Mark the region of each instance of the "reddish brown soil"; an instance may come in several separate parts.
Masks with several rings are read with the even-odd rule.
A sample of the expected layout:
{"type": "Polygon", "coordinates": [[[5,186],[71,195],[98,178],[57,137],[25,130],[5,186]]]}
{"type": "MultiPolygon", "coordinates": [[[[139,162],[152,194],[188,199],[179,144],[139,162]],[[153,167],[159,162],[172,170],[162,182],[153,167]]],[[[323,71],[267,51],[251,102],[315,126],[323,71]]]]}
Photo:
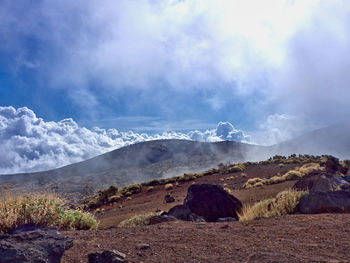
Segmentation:
{"type": "Polygon", "coordinates": [[[188,186],[193,183],[212,183],[222,185],[233,190],[233,194],[245,204],[273,197],[279,192],[292,186],[293,181],[246,190],[240,188],[249,178],[258,177],[268,178],[280,173],[282,174],[296,165],[288,165],[281,167],[275,165],[251,166],[244,173],[218,174],[203,177],[190,182],[183,183],[169,191],[165,191],[164,186],[155,186],[152,192],[147,193],[147,187],[143,188],[139,194],[133,195],[131,200],[124,200],[113,205],[101,207],[105,211],[96,215],[101,224],[98,231],[65,231],[64,234],[74,238],[74,247],[67,251],[63,258],[63,263],[74,262],[87,262],[88,253],[111,249],[115,249],[126,254],[129,262],[349,262],[350,250],[350,214],[345,215],[335,214],[311,215],[292,215],[248,222],[216,223],[196,223],[179,221],[138,228],[117,228],[118,224],[123,220],[139,214],[160,210],[166,211],[175,205],[182,203],[187,191],[188,186]],[[176,201],[169,204],[165,204],[164,197],[169,192],[175,197],[176,201]],[[141,243],[146,243],[151,246],[146,250],[138,250],[135,246],[141,243]]]}
{"type": "Polygon", "coordinates": [[[143,187],[142,191],[139,194],[133,195],[131,200],[124,200],[114,204],[101,207],[102,213],[97,213],[96,216],[100,223],[100,228],[108,228],[113,226],[117,226],[120,222],[133,216],[143,214],[149,212],[154,212],[157,210],[167,211],[172,207],[183,202],[189,186],[194,183],[209,183],[221,185],[232,190],[232,194],[244,203],[251,203],[268,198],[275,197],[277,193],[293,186],[296,181],[292,181],[251,189],[241,189],[242,185],[250,178],[258,177],[263,178],[270,178],[278,173],[282,174],[295,167],[295,165],[285,165],[283,168],[273,164],[269,165],[250,166],[242,173],[220,174],[215,174],[198,178],[194,181],[181,183],[176,187],[169,191],[164,190],[164,185],[155,186],[152,192],[147,192],[147,187],[143,187]],[[164,196],[169,192],[177,200],[173,203],[165,203],[164,196]]]}
{"type": "Polygon", "coordinates": [[[349,262],[350,252],[350,240],[348,236],[350,232],[350,214],[324,214],[322,215],[292,215],[252,221],[245,223],[238,222],[226,223],[203,223],[181,222],[164,223],[140,228],[115,228],[108,230],[62,232],[74,239],[74,247],[65,252],[62,262],[87,262],[87,254],[93,252],[100,252],[107,249],[115,249],[126,254],[129,262],[349,262]],[[142,242],[151,245],[148,250],[139,250],[135,247],[142,242]]]}

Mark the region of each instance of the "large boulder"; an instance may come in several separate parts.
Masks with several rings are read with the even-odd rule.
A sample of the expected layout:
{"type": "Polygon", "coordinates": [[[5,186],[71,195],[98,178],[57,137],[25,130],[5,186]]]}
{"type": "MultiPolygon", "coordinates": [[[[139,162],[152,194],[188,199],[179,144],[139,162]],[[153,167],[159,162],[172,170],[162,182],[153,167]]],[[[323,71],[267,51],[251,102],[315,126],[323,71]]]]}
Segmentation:
{"type": "Polygon", "coordinates": [[[216,222],[219,218],[230,217],[238,219],[237,213],[242,209],[242,203],[236,198],[225,191],[221,186],[209,184],[194,184],[189,187],[187,195],[184,201],[184,205],[193,213],[204,218],[208,222],[216,222]]]}
{"type": "Polygon", "coordinates": [[[298,211],[305,214],[331,213],[350,213],[350,192],[341,190],[339,191],[317,192],[311,192],[310,194],[302,196],[299,202],[298,211]]]}
{"type": "Polygon", "coordinates": [[[0,263],[20,262],[51,263],[59,263],[65,250],[71,248],[73,245],[73,240],[60,234],[55,228],[47,228],[43,229],[20,229],[15,231],[11,234],[6,234],[0,235],[0,263]]]}
{"type": "Polygon", "coordinates": [[[293,189],[302,191],[306,191],[307,190],[311,192],[316,191],[320,191],[325,192],[330,191],[345,190],[350,189],[350,183],[346,181],[343,177],[335,173],[331,174],[331,173],[320,172],[316,171],[309,174],[300,179],[299,180],[293,187],[293,189]]]}
{"type": "Polygon", "coordinates": [[[173,217],[180,220],[198,222],[205,222],[205,219],[202,217],[192,212],[191,211],[188,206],[182,205],[177,205],[170,209],[166,214],[169,217],[173,217]]]}
{"type": "Polygon", "coordinates": [[[346,174],[348,170],[348,166],[347,168],[345,164],[345,166],[340,163],[338,158],[336,158],[332,156],[329,156],[325,164],[325,169],[327,173],[334,173],[338,172],[344,174],[346,174]]]}

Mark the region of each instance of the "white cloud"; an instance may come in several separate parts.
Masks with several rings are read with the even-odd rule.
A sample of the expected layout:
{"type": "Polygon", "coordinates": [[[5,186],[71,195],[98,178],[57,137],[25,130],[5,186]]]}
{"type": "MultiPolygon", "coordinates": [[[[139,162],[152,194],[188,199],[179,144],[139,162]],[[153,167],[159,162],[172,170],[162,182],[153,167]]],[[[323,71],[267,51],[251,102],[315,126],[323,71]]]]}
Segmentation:
{"type": "Polygon", "coordinates": [[[192,131],[187,133],[173,132],[165,132],[161,134],[149,135],[145,133],[136,133],[132,131],[126,132],[120,132],[115,129],[109,129],[107,130],[96,127],[92,129],[81,127],[72,119],[65,119],[58,122],[46,122],[42,119],[37,117],[33,111],[25,107],[16,109],[12,107],[0,107],[0,142],[1,146],[0,153],[0,173],[10,173],[36,171],[55,168],[72,163],[84,160],[111,150],[139,142],[160,139],[182,139],[204,141],[219,141],[224,140],[245,141],[249,140],[249,136],[245,135],[242,131],[236,129],[228,122],[220,122],[216,129],[204,131],[192,131]]]}
{"type": "Polygon", "coordinates": [[[272,114],[267,117],[260,125],[260,130],[252,134],[253,139],[251,142],[255,144],[264,145],[271,145],[287,140],[294,138],[307,132],[322,127],[322,124],[314,122],[308,118],[304,116],[296,116],[285,114],[272,114]]]}

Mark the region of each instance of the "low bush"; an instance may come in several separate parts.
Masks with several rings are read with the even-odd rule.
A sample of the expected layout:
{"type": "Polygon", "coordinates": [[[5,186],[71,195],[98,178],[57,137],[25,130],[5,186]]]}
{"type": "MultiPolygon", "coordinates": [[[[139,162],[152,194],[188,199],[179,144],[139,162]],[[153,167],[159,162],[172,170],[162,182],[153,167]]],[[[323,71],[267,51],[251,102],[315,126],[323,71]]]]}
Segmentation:
{"type": "Polygon", "coordinates": [[[168,191],[169,190],[173,189],[174,185],[173,187],[173,184],[169,183],[165,185],[164,188],[164,189],[168,191]]]}
{"type": "Polygon", "coordinates": [[[97,229],[97,223],[91,214],[78,210],[65,209],[63,200],[51,194],[33,194],[23,195],[19,194],[15,195],[10,193],[2,193],[0,201],[0,233],[6,233],[21,226],[29,224],[40,227],[55,226],[59,227],[59,229],[97,229]]]}
{"type": "Polygon", "coordinates": [[[120,201],[122,198],[122,196],[120,195],[114,195],[110,197],[109,196],[108,202],[112,203],[120,201]]]}
{"type": "Polygon", "coordinates": [[[137,194],[137,193],[141,192],[142,186],[139,184],[132,184],[134,185],[130,185],[123,188],[120,192],[122,196],[129,196],[133,194],[137,194]]]}
{"type": "Polygon", "coordinates": [[[244,164],[242,163],[238,163],[238,164],[228,167],[227,171],[230,173],[239,172],[243,172],[246,168],[244,164]]]}
{"type": "Polygon", "coordinates": [[[137,227],[149,225],[150,219],[154,216],[160,215],[160,213],[152,212],[150,213],[139,215],[134,216],[119,223],[118,227],[137,227]]]}
{"type": "Polygon", "coordinates": [[[280,192],[275,198],[269,199],[255,203],[256,204],[244,206],[242,210],[239,214],[239,221],[248,221],[256,219],[273,217],[274,216],[279,216],[294,213],[301,197],[308,193],[303,191],[296,191],[291,189],[286,191],[280,192]]]}

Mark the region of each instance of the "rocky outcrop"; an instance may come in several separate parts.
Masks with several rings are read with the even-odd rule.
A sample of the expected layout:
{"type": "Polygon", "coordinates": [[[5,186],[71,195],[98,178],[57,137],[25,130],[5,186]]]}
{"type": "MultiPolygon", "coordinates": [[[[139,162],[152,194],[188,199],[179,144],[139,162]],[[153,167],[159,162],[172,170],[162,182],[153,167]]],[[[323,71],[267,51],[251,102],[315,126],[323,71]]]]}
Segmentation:
{"type": "Polygon", "coordinates": [[[305,214],[331,213],[350,213],[350,192],[341,190],[339,191],[317,192],[311,192],[310,194],[302,196],[300,200],[298,207],[298,211],[305,214]]]}
{"type": "Polygon", "coordinates": [[[293,189],[298,190],[305,191],[307,190],[311,192],[318,191],[325,192],[330,191],[345,190],[350,189],[350,183],[346,181],[343,177],[335,173],[317,172],[313,172],[309,174],[300,179],[293,187],[293,189]]]}
{"type": "Polygon", "coordinates": [[[187,195],[184,201],[184,206],[188,207],[191,212],[195,214],[204,218],[208,222],[216,222],[220,218],[230,217],[238,219],[237,213],[242,209],[242,203],[235,197],[226,192],[221,186],[208,184],[194,184],[189,187],[187,195]]]}
{"type": "Polygon", "coordinates": [[[221,186],[209,184],[192,184],[189,188],[183,205],[178,205],[170,209],[165,215],[176,218],[181,220],[199,222],[217,222],[221,218],[231,218],[235,220],[239,219],[237,213],[241,210],[242,204],[239,200],[225,191],[221,186]]]}
{"type": "Polygon", "coordinates": [[[0,263],[24,262],[47,263],[59,263],[65,250],[71,248],[73,245],[73,240],[62,235],[54,228],[36,229],[30,229],[23,228],[15,231],[11,234],[0,235],[0,263]]]}
{"type": "Polygon", "coordinates": [[[168,216],[176,218],[180,220],[198,222],[205,222],[205,220],[203,217],[199,216],[192,212],[191,211],[188,206],[182,205],[177,205],[169,210],[166,214],[168,216]]]}
{"type": "Polygon", "coordinates": [[[91,263],[124,263],[128,262],[125,254],[115,250],[107,250],[100,253],[90,253],[88,256],[88,262],[91,263]]]}

